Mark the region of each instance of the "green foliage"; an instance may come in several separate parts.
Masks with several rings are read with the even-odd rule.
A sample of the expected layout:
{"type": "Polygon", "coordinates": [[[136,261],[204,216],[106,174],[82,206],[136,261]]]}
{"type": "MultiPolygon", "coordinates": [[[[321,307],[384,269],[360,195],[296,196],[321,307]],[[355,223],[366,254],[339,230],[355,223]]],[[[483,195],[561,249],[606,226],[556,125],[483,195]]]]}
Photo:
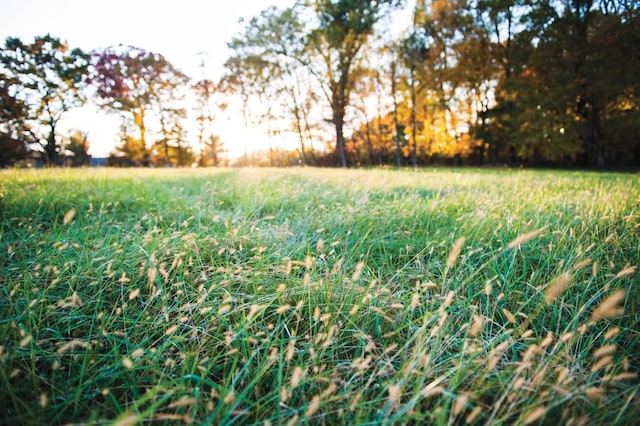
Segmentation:
{"type": "Polygon", "coordinates": [[[30,45],[17,38],[6,38],[4,47],[0,51],[0,71],[2,75],[2,110],[3,128],[8,124],[9,129],[2,129],[2,133],[20,142],[39,144],[44,152],[47,163],[51,165],[57,164],[60,146],[57,140],[56,130],[58,122],[69,109],[82,105],[85,101],[81,88],[88,70],[88,56],[79,49],[70,49],[68,45],[57,38],[49,35],[36,37],[30,45]]]}
{"type": "Polygon", "coordinates": [[[380,170],[159,170],[1,170],[0,174],[0,276],[0,418],[11,424],[177,422],[205,424],[312,423],[353,424],[421,423],[522,424],[633,424],[640,408],[637,268],[640,263],[640,182],[636,174],[439,169],[416,172],[380,170]]]}
{"type": "Polygon", "coordinates": [[[168,156],[169,145],[180,152],[181,147],[185,144],[185,136],[181,121],[186,117],[186,110],[178,104],[183,97],[181,90],[188,83],[188,77],[178,70],[162,55],[130,46],[117,46],[93,52],[90,82],[96,89],[98,101],[102,107],[122,115],[122,137],[123,145],[119,151],[125,155],[126,159],[135,163],[149,163],[151,144],[147,137],[149,116],[154,116],[160,123],[158,143],[163,146],[162,161],[169,165],[170,160],[168,156]]]}
{"type": "Polygon", "coordinates": [[[88,152],[89,148],[88,134],[84,134],[80,131],[75,131],[70,135],[68,142],[64,145],[64,149],[70,154],[70,160],[69,158],[70,165],[76,167],[89,165],[91,157],[88,152]]]}
{"type": "Polygon", "coordinates": [[[608,163],[620,163],[623,157],[627,158],[626,165],[632,164],[634,150],[638,145],[637,128],[627,120],[638,115],[639,107],[634,94],[638,89],[637,71],[640,67],[637,42],[631,41],[638,36],[638,13],[627,15],[605,8],[605,1],[597,7],[591,2],[574,2],[563,7],[540,2],[515,8],[511,6],[513,18],[520,15],[522,24],[519,31],[512,36],[506,71],[499,77],[496,93],[497,105],[486,114],[487,120],[479,126],[482,137],[495,147],[497,152],[511,148],[522,158],[530,162],[553,161],[557,164],[604,165],[608,163]]]}

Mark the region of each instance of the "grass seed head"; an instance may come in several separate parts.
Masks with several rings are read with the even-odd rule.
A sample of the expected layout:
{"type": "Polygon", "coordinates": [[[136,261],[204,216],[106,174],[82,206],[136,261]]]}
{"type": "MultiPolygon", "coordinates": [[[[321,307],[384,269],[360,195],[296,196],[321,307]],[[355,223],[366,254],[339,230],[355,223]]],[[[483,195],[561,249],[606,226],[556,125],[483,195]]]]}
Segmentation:
{"type": "Polygon", "coordinates": [[[138,423],[140,419],[139,418],[137,414],[131,414],[124,417],[117,419],[113,424],[113,426],[132,426],[138,423]]]}
{"type": "Polygon", "coordinates": [[[299,417],[298,413],[297,415],[296,413],[286,424],[286,426],[294,426],[298,423],[299,417]]]}
{"type": "Polygon", "coordinates": [[[247,318],[246,316],[247,321],[251,321],[255,315],[262,311],[265,307],[264,305],[254,304],[250,306],[249,314],[248,312],[247,318]]]}
{"type": "Polygon", "coordinates": [[[543,417],[546,412],[546,407],[542,406],[541,406],[534,409],[527,414],[523,420],[523,425],[528,425],[536,422],[543,417]]]}
{"type": "Polygon", "coordinates": [[[358,262],[358,263],[352,276],[351,280],[354,282],[358,281],[361,275],[363,269],[365,265],[364,262],[358,262]]]}
{"type": "Polygon", "coordinates": [[[287,361],[291,361],[292,360],[295,353],[296,348],[295,347],[295,341],[291,340],[287,345],[285,356],[285,360],[287,361]]]}
{"type": "Polygon", "coordinates": [[[482,411],[482,407],[478,406],[477,405],[465,419],[465,422],[468,424],[474,423],[474,422],[481,413],[482,411]]]}
{"type": "Polygon", "coordinates": [[[145,350],[141,348],[139,348],[132,352],[131,356],[135,359],[142,357],[145,353],[145,350]]]}
{"type": "Polygon", "coordinates": [[[563,294],[566,290],[569,284],[572,277],[571,273],[565,272],[552,281],[545,292],[544,298],[547,303],[551,303],[563,294]]]}
{"type": "Polygon", "coordinates": [[[122,359],[122,364],[125,368],[130,369],[131,369],[134,367],[134,363],[133,362],[129,357],[126,357],[122,359]]]}
{"type": "Polygon", "coordinates": [[[319,395],[315,395],[309,404],[305,413],[306,417],[312,417],[318,411],[320,404],[320,397],[319,395]]]}
{"type": "Polygon", "coordinates": [[[235,392],[232,390],[230,390],[225,397],[223,401],[226,405],[232,405],[236,400],[235,392]]]}
{"type": "Polygon", "coordinates": [[[470,328],[469,332],[469,336],[472,337],[477,337],[482,331],[482,330],[484,323],[484,319],[481,315],[474,314],[474,320],[470,328]]]}
{"type": "Polygon", "coordinates": [[[612,356],[608,355],[599,358],[597,362],[592,366],[591,371],[593,373],[605,368],[611,365],[613,361],[613,360],[612,356]]]}
{"type": "Polygon", "coordinates": [[[620,333],[620,329],[617,327],[613,327],[607,331],[604,336],[604,337],[606,340],[610,340],[615,337],[620,333]]]}
{"type": "Polygon", "coordinates": [[[450,268],[454,265],[460,254],[466,240],[465,237],[460,237],[454,244],[447,258],[446,264],[448,268],[450,268]]]}
{"type": "Polygon", "coordinates": [[[362,392],[357,392],[352,399],[349,406],[349,410],[352,412],[354,412],[358,406],[359,403],[362,397],[362,392]]]}
{"type": "Polygon", "coordinates": [[[517,247],[530,241],[536,238],[543,232],[546,227],[544,227],[539,229],[528,232],[519,236],[510,242],[507,247],[510,249],[517,247]]]}
{"type": "Polygon", "coordinates": [[[515,316],[509,311],[505,308],[503,308],[502,311],[508,322],[512,324],[515,324],[516,320],[515,316]]]}
{"type": "Polygon", "coordinates": [[[466,409],[468,402],[468,396],[463,394],[457,397],[454,404],[453,409],[453,416],[456,417],[460,414],[466,409]]]}
{"type": "Polygon", "coordinates": [[[586,389],[585,392],[587,399],[594,401],[600,400],[605,398],[605,393],[603,389],[599,387],[594,386],[586,389]]]}
{"type": "Polygon", "coordinates": [[[289,304],[285,304],[281,306],[276,310],[276,313],[279,315],[284,313],[288,311],[291,307],[291,305],[289,304]]]}
{"type": "Polygon", "coordinates": [[[618,305],[624,300],[626,295],[626,291],[622,289],[618,289],[611,295],[606,299],[595,309],[591,315],[591,319],[596,320],[607,318],[611,318],[619,316],[624,313],[624,309],[618,305]]]}
{"type": "Polygon", "coordinates": [[[47,406],[48,404],[48,395],[45,393],[41,393],[43,394],[40,394],[38,402],[39,406],[43,408],[47,406]]]}
{"type": "Polygon", "coordinates": [[[444,308],[448,308],[451,304],[454,298],[455,294],[456,293],[452,290],[453,291],[449,291],[441,307],[444,308]]]}
{"type": "Polygon", "coordinates": [[[637,269],[637,266],[628,266],[616,274],[614,278],[622,278],[631,275],[635,273],[637,269]]]}
{"type": "Polygon", "coordinates": [[[591,265],[592,261],[592,259],[588,258],[582,261],[581,261],[574,265],[573,270],[576,271],[583,268],[588,266],[591,265]]]}
{"type": "Polygon", "coordinates": [[[402,392],[401,388],[399,384],[394,384],[388,387],[388,399],[390,404],[395,406],[399,404],[401,397],[402,392]]]}
{"type": "Polygon", "coordinates": [[[65,214],[63,218],[63,224],[66,225],[67,225],[72,222],[76,215],[76,209],[74,208],[70,208],[65,214]]]}
{"type": "Polygon", "coordinates": [[[553,333],[549,331],[547,335],[540,344],[540,348],[544,348],[553,343],[553,333]]]}
{"type": "Polygon", "coordinates": [[[78,339],[74,339],[70,341],[63,344],[58,348],[56,352],[59,354],[62,354],[70,350],[73,350],[79,347],[82,348],[87,348],[91,346],[86,342],[78,339]]]}
{"type": "Polygon", "coordinates": [[[597,359],[598,358],[600,358],[604,356],[611,355],[615,353],[618,347],[614,344],[610,344],[608,345],[602,346],[597,349],[593,352],[593,357],[597,359]]]}
{"type": "Polygon", "coordinates": [[[295,389],[300,383],[301,379],[303,378],[304,372],[304,371],[300,366],[296,366],[292,374],[290,381],[290,387],[291,389],[295,389]]]}
{"type": "Polygon", "coordinates": [[[638,374],[633,372],[624,372],[619,374],[618,374],[610,378],[611,382],[630,381],[637,381],[638,377],[638,374]]]}

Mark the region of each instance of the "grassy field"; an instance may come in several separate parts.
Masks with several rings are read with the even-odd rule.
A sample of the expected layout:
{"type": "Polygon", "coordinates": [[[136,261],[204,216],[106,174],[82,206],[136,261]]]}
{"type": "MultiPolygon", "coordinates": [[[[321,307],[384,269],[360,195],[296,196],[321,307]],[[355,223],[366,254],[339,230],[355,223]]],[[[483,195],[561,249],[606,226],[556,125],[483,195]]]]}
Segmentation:
{"type": "Polygon", "coordinates": [[[633,424],[640,413],[640,302],[638,289],[640,257],[640,174],[501,170],[441,169],[417,171],[365,170],[98,170],[1,171],[0,179],[0,424],[112,423],[335,424],[427,423],[432,424],[633,424]]]}

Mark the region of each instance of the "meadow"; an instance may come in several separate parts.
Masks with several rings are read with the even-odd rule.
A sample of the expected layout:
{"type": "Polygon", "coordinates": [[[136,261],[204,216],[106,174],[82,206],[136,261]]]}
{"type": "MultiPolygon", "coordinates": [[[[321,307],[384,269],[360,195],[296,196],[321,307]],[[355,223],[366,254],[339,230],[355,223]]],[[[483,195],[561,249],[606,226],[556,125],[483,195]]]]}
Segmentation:
{"type": "Polygon", "coordinates": [[[640,257],[640,175],[596,172],[464,169],[380,170],[281,169],[161,170],[0,170],[0,423],[7,424],[296,424],[633,424],[640,413],[640,303],[638,290],[640,257]]]}

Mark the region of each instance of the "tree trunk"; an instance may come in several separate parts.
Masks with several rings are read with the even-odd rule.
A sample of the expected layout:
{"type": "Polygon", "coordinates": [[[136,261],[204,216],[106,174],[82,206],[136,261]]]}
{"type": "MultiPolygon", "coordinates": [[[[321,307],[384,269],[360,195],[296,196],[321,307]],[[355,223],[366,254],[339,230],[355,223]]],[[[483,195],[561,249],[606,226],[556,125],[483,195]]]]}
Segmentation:
{"type": "Polygon", "coordinates": [[[47,143],[44,147],[45,151],[45,157],[47,165],[50,166],[56,165],[58,161],[58,153],[56,148],[55,128],[55,124],[50,123],[50,130],[49,134],[47,138],[47,143]]]}
{"type": "Polygon", "coordinates": [[[336,117],[335,125],[336,133],[336,147],[338,152],[339,160],[339,166],[346,168],[347,166],[346,152],[345,147],[345,143],[343,131],[343,117],[336,117]]]}
{"type": "Polygon", "coordinates": [[[396,64],[394,61],[391,65],[391,86],[392,96],[394,108],[393,114],[396,133],[395,137],[396,147],[396,166],[400,168],[401,164],[402,153],[401,142],[400,127],[398,115],[398,103],[396,95],[396,64]]]}
{"type": "Polygon", "coordinates": [[[304,133],[302,127],[302,121],[300,109],[297,103],[297,99],[295,98],[295,94],[293,94],[295,103],[294,108],[294,112],[296,128],[299,137],[300,143],[301,158],[302,166],[307,166],[307,163],[304,140],[304,133]]]}
{"type": "Polygon", "coordinates": [[[416,104],[417,100],[415,84],[415,70],[412,57],[411,61],[410,78],[411,99],[412,103],[411,110],[411,119],[412,149],[412,163],[414,168],[417,168],[417,108],[416,104]]]}

